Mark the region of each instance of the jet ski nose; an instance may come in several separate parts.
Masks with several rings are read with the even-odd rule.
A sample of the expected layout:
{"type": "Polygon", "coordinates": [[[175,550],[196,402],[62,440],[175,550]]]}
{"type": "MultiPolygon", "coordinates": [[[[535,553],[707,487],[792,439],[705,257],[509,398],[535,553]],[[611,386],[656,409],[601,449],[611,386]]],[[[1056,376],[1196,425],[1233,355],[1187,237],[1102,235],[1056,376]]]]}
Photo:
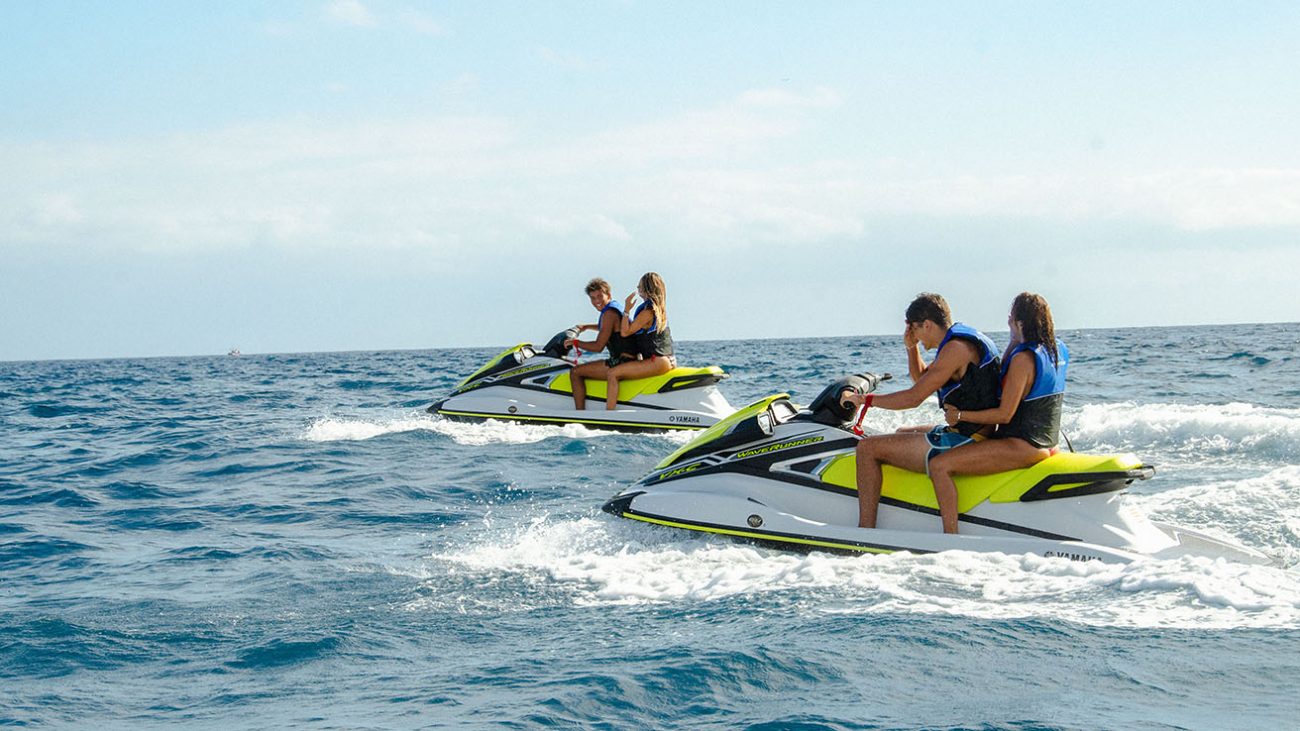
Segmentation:
{"type": "Polygon", "coordinates": [[[630,511],[630,505],[633,499],[638,496],[644,494],[644,491],[634,491],[636,492],[624,493],[616,496],[605,503],[602,508],[603,511],[617,516],[621,516],[630,511]]]}
{"type": "Polygon", "coordinates": [[[426,410],[428,413],[435,414],[440,410],[445,403],[447,399],[441,399],[443,400],[436,401],[430,406],[426,410]]]}

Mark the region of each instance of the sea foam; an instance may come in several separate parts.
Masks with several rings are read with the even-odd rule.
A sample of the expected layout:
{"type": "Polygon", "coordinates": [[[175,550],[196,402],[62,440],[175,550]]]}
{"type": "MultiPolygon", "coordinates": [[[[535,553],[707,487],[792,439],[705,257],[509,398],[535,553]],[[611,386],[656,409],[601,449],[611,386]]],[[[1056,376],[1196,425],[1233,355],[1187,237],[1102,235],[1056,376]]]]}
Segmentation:
{"type": "Polygon", "coordinates": [[[982,618],[1039,617],[1106,626],[1147,627],[1300,627],[1300,576],[1293,571],[1200,558],[1141,561],[1126,565],[1070,561],[1065,559],[966,552],[845,556],[822,553],[796,554],[653,526],[616,522],[602,517],[546,518],[486,533],[473,544],[435,554],[434,561],[487,577],[514,574],[538,575],[570,588],[575,604],[615,604],[713,602],[742,595],[784,593],[803,602],[812,596],[823,610],[839,613],[939,613],[982,618]]]}
{"type": "Polygon", "coordinates": [[[1127,402],[1114,404],[1088,404],[1075,411],[1068,411],[1062,427],[1080,451],[1143,451],[1157,449],[1219,457],[1247,457],[1252,460],[1294,462],[1300,459],[1300,409],[1273,408],[1241,403],[1216,405],[1144,404],[1127,402]]]}

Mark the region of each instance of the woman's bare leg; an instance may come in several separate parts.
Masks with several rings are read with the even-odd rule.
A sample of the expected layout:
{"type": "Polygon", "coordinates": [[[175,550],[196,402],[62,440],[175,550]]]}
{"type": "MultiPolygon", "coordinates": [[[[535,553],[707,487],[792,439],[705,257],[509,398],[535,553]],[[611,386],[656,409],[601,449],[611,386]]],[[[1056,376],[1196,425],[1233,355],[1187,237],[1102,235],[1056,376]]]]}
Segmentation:
{"type": "Polygon", "coordinates": [[[660,357],[651,360],[629,361],[620,364],[609,370],[606,376],[607,384],[607,393],[606,406],[607,410],[614,410],[617,405],[619,380],[650,377],[666,373],[673,368],[671,359],[660,357]]]}
{"type": "Polygon", "coordinates": [[[1032,466],[1049,456],[1049,450],[1038,448],[1019,438],[1004,438],[986,440],[963,445],[936,456],[929,464],[929,472],[939,504],[944,533],[958,534],[958,500],[953,474],[983,475],[1032,466]]]}

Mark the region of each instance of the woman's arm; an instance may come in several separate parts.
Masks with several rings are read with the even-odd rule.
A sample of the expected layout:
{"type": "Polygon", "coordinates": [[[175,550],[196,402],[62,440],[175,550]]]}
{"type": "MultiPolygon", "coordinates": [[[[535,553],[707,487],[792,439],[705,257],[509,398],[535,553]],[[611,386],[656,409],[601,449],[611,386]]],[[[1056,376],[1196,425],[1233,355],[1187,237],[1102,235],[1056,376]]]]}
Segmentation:
{"type": "Polygon", "coordinates": [[[620,332],[622,336],[627,337],[644,328],[648,327],[652,324],[654,316],[651,308],[648,307],[636,315],[635,319],[631,318],[630,314],[623,317],[620,332]]]}
{"type": "Polygon", "coordinates": [[[949,426],[953,426],[959,421],[968,423],[1001,425],[1010,422],[1031,387],[1035,374],[1035,363],[1032,353],[1022,352],[1013,357],[1002,385],[1002,395],[997,408],[962,412],[951,405],[945,406],[945,417],[949,426]]]}

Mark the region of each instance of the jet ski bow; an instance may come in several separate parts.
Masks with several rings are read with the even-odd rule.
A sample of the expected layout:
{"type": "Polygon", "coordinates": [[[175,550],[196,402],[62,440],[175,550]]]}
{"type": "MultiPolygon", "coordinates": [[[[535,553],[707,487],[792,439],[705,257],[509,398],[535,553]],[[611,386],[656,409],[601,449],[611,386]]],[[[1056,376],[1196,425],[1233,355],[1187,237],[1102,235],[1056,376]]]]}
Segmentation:
{"type": "Polygon", "coordinates": [[[1265,565],[1273,561],[1257,550],[1193,530],[1148,519],[1124,500],[1129,483],[1153,477],[1154,469],[1130,454],[1098,455],[1060,452],[1032,467],[983,476],[958,476],[959,534],[942,534],[937,501],[928,476],[885,466],[877,529],[857,528],[856,436],[847,429],[854,416],[839,400],[845,388],[868,394],[886,377],[864,374],[832,383],[806,410],[793,405],[786,393],[756,401],[714,425],[661,461],[655,469],[605,503],[604,510],[617,516],[655,524],[722,535],[789,549],[881,553],[968,550],[1115,562],[1197,555],[1265,565]]]}
{"type": "Polygon", "coordinates": [[[575,410],[570,373],[576,363],[565,359],[564,341],[576,333],[568,331],[556,334],[541,352],[528,342],[503,351],[460,383],[448,397],[436,402],[426,410],[448,418],[473,421],[493,419],[532,423],[581,424],[595,428],[629,431],[701,430],[710,427],[735,411],[715,385],[728,376],[720,367],[675,368],[660,376],[619,381],[617,409],[606,410],[607,383],[603,380],[586,379],[587,409],[575,410]]]}

